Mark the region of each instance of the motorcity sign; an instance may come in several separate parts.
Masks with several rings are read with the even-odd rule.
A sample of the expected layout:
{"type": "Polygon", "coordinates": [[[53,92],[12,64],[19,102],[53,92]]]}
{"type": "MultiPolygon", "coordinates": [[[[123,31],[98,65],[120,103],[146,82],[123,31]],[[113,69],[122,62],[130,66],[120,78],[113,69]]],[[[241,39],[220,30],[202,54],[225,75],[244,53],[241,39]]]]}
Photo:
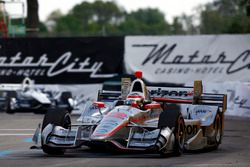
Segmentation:
{"type": "Polygon", "coordinates": [[[90,63],[91,58],[89,57],[85,58],[82,62],[78,57],[72,59],[72,54],[73,53],[69,52],[64,53],[60,56],[54,61],[50,61],[47,55],[48,54],[43,54],[43,55],[39,57],[38,61],[33,61],[35,58],[31,56],[26,57],[22,58],[22,54],[23,53],[19,52],[14,56],[9,58],[5,56],[0,57],[0,66],[7,69],[4,69],[0,70],[0,76],[9,76],[13,75],[18,76],[27,76],[32,77],[43,76],[52,77],[57,76],[64,73],[90,73],[90,78],[107,78],[115,76],[115,73],[107,74],[98,74],[98,71],[100,71],[103,65],[103,62],[96,62],[90,63]]]}
{"type": "Polygon", "coordinates": [[[213,35],[207,35],[205,36],[152,36],[126,37],[125,44],[125,60],[126,70],[130,73],[138,69],[144,71],[144,78],[150,82],[161,82],[182,83],[191,82],[194,80],[202,80],[214,82],[221,81],[250,81],[250,77],[248,74],[250,70],[250,48],[249,44],[250,40],[250,35],[221,35],[217,36],[213,35]]]}
{"type": "Polygon", "coordinates": [[[6,39],[1,41],[0,60],[0,81],[6,83],[13,83],[20,82],[23,78],[27,76],[33,79],[38,83],[52,83],[69,84],[98,83],[121,73],[120,63],[122,62],[123,52],[123,38],[58,38],[26,39],[22,39],[6,39]],[[111,63],[116,62],[118,63],[111,63]]]}

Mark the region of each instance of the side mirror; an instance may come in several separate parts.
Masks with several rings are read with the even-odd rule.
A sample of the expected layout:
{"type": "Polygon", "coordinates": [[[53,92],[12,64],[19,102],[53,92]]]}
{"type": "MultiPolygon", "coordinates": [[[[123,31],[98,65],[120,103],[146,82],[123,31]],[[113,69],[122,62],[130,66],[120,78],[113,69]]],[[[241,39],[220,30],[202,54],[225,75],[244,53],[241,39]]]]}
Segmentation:
{"type": "Polygon", "coordinates": [[[104,108],[105,107],[105,103],[103,102],[94,102],[94,105],[99,108],[104,108]]]}
{"type": "Polygon", "coordinates": [[[156,104],[147,104],[145,105],[145,109],[157,109],[161,108],[161,105],[158,103],[154,103],[156,104]]]}

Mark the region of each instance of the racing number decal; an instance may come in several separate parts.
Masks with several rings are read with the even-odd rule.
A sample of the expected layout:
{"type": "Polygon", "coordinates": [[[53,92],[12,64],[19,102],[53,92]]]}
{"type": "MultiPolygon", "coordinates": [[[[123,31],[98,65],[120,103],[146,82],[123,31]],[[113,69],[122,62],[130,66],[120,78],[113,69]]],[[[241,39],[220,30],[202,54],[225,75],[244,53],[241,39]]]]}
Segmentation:
{"type": "Polygon", "coordinates": [[[198,131],[198,126],[196,125],[187,125],[186,128],[186,133],[189,135],[195,135],[198,131]]]}
{"type": "Polygon", "coordinates": [[[124,119],[128,116],[124,113],[120,112],[111,112],[107,115],[110,117],[121,119],[124,119]]]}

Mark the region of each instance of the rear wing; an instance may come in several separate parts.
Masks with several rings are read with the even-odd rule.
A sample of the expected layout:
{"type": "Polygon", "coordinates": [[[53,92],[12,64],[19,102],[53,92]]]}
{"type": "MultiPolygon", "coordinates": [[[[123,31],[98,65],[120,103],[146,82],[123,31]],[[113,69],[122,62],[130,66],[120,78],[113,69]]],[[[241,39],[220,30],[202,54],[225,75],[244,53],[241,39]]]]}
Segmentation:
{"type": "Polygon", "coordinates": [[[203,93],[203,90],[202,81],[194,81],[194,86],[192,87],[151,87],[149,88],[150,92],[150,98],[155,101],[161,102],[174,103],[180,103],[198,105],[209,105],[221,107],[223,112],[225,112],[227,107],[227,95],[223,94],[203,93]]]}
{"type": "MultiPolygon", "coordinates": [[[[200,81],[194,81],[194,86],[192,87],[148,87],[150,99],[154,101],[160,102],[173,103],[191,104],[196,105],[206,105],[217,106],[221,108],[223,112],[225,112],[227,107],[227,95],[223,94],[203,93],[203,89],[202,82],[200,81]]],[[[111,91],[101,90],[98,92],[98,96],[97,100],[100,101],[107,101],[122,100],[121,95],[122,95],[120,91],[111,91]]]]}
{"type": "Polygon", "coordinates": [[[108,101],[121,100],[125,100],[129,92],[131,84],[131,78],[121,78],[120,87],[120,91],[110,90],[99,90],[98,92],[98,96],[97,100],[100,101],[108,101]]]}
{"type": "Polygon", "coordinates": [[[100,90],[99,89],[98,94],[97,100],[100,101],[112,101],[119,100],[121,97],[121,92],[119,91],[110,91],[104,90],[100,90]]]}
{"type": "Polygon", "coordinates": [[[19,84],[0,84],[0,91],[13,91],[22,90],[22,86],[19,84]]]}

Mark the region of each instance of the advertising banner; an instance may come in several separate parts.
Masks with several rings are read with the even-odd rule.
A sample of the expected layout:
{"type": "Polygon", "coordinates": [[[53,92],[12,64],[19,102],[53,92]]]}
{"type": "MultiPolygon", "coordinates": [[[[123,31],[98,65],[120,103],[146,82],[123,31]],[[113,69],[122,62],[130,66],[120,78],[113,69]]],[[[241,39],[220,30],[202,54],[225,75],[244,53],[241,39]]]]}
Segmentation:
{"type": "Polygon", "coordinates": [[[37,83],[42,84],[80,84],[99,83],[118,74],[122,73],[122,65],[124,49],[124,37],[88,37],[86,38],[26,38],[0,39],[0,83],[19,83],[27,76],[32,79],[37,83]]]}
{"type": "Polygon", "coordinates": [[[246,83],[236,82],[213,83],[208,82],[207,83],[203,83],[204,91],[205,92],[213,93],[218,94],[227,94],[227,110],[225,114],[227,115],[238,116],[246,117],[250,117],[250,85],[246,83]]]}
{"type": "Polygon", "coordinates": [[[129,36],[125,38],[125,66],[126,72],[131,74],[137,70],[141,70],[144,74],[143,78],[150,82],[160,83],[183,83],[192,82],[195,80],[200,80],[213,82],[236,81],[250,81],[250,74],[249,76],[250,68],[250,35],[200,35],[198,36],[129,36]]]}

